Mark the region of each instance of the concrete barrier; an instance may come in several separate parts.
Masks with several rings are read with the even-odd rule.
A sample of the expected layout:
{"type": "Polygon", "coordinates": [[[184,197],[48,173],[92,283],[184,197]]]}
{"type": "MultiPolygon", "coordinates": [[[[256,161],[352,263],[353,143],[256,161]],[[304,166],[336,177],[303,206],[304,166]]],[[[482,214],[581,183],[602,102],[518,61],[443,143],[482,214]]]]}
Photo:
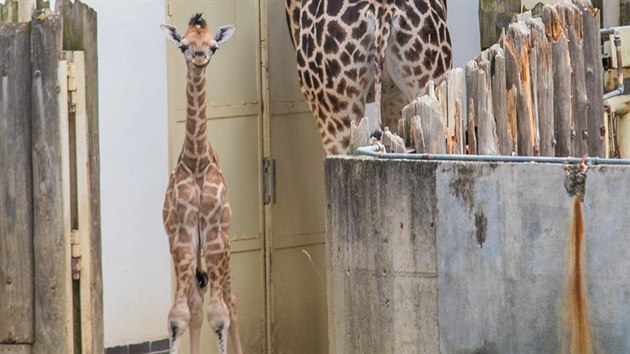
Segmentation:
{"type": "Polygon", "coordinates": [[[626,273],[630,267],[630,167],[596,166],[587,170],[585,199],[570,196],[565,188],[567,173],[563,165],[436,162],[340,157],[331,157],[325,161],[327,204],[327,268],[330,353],[591,353],[630,353],[630,277],[626,273]]]}

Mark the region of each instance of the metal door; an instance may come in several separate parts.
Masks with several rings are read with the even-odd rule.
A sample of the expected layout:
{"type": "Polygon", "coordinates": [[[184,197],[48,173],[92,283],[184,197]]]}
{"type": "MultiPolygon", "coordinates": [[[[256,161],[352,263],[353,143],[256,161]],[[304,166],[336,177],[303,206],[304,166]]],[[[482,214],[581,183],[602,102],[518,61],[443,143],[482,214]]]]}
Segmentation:
{"type": "MultiPolygon", "coordinates": [[[[168,1],[168,22],[182,29],[192,14],[202,11],[211,28],[233,23],[237,28],[235,35],[212,59],[207,74],[208,129],[210,141],[217,150],[228,185],[228,197],[233,208],[232,239],[232,268],[235,294],[239,300],[239,326],[244,351],[273,353],[302,352],[327,353],[324,226],[323,151],[315,124],[297,84],[294,56],[287,29],[282,1],[235,0],[204,2],[176,1],[168,1]]],[[[170,158],[172,167],[181,149],[184,135],[186,68],[180,52],[175,47],[168,47],[170,158]]],[[[205,322],[202,331],[202,352],[215,352],[216,340],[205,322]]],[[[187,337],[183,349],[187,350],[187,337]]]]}

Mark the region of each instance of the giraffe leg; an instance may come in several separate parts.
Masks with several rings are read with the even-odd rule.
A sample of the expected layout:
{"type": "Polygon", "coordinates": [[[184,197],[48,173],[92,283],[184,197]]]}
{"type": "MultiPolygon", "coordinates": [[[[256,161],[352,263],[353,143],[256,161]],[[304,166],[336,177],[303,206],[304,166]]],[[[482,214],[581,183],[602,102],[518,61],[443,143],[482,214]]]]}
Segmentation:
{"type": "Polygon", "coordinates": [[[195,281],[191,287],[188,296],[188,304],[190,311],[190,345],[192,354],[198,354],[200,345],[200,335],[203,318],[203,291],[198,281],[195,281]]]}
{"type": "Polygon", "coordinates": [[[217,336],[217,346],[219,354],[226,354],[227,352],[228,329],[230,326],[230,317],[228,308],[223,299],[220,288],[211,282],[211,291],[212,293],[207,314],[210,326],[217,336]]]}
{"type": "Polygon", "coordinates": [[[193,275],[194,264],[189,261],[192,257],[192,251],[186,247],[179,247],[173,254],[175,265],[175,269],[177,280],[177,286],[174,303],[169,312],[168,319],[168,325],[170,344],[170,349],[171,353],[178,353],[182,336],[188,327],[191,318],[191,314],[188,302],[188,292],[189,292],[193,275]]]}

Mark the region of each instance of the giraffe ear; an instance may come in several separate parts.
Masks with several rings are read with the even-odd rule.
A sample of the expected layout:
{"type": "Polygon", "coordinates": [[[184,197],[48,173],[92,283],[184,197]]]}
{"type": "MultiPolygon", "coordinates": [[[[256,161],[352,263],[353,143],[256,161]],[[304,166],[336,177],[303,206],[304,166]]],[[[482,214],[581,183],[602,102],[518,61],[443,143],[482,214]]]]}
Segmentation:
{"type": "Polygon", "coordinates": [[[235,31],[235,26],[231,25],[227,25],[219,28],[216,33],[214,37],[214,39],[217,43],[217,45],[220,45],[228,41],[235,31]]]}
{"type": "Polygon", "coordinates": [[[169,41],[177,45],[177,46],[181,46],[181,42],[182,38],[175,27],[170,25],[169,25],[164,24],[160,26],[166,37],[169,41]]]}

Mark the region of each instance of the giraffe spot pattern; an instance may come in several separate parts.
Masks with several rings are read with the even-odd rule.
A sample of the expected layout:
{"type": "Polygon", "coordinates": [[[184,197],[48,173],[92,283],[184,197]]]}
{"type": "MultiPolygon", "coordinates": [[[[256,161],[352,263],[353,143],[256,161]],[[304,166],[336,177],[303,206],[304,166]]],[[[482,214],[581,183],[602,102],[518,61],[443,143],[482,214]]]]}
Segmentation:
{"type": "Polygon", "coordinates": [[[314,115],[327,153],[345,152],[349,142],[350,122],[358,120],[363,115],[365,103],[374,96],[374,84],[387,83],[390,96],[400,91],[412,99],[429,79],[440,80],[452,64],[450,37],[446,23],[446,5],[444,0],[398,0],[394,1],[360,0],[335,1],[331,0],[286,0],[286,13],[295,46],[299,80],[304,94],[314,115]]]}

